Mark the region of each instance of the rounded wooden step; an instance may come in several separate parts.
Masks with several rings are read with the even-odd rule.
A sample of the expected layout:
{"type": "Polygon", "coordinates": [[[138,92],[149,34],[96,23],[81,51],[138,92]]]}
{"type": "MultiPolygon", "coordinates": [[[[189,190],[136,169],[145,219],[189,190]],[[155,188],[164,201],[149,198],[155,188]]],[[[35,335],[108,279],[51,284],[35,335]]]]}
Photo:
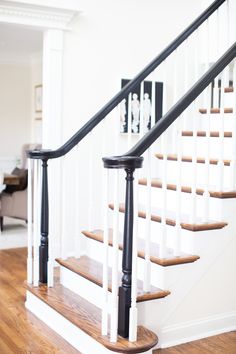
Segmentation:
{"type": "Polygon", "coordinates": [[[119,335],[116,343],[111,343],[109,336],[105,336],[101,335],[101,310],[76,294],[59,284],[59,279],[56,279],[54,287],[50,288],[45,285],[41,285],[37,287],[27,284],[26,286],[27,290],[44,302],[77,327],[103,346],[112,351],[122,353],[140,353],[148,351],[156,345],[158,341],[156,334],[142,326],[138,326],[137,342],[130,342],[126,339],[120,336],[119,335]]]}

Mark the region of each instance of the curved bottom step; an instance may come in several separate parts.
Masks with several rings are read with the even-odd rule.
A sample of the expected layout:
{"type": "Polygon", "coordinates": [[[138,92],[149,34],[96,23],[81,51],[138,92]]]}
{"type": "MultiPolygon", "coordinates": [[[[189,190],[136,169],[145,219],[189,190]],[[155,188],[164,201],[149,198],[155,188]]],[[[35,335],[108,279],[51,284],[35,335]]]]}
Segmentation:
{"type": "MultiPolygon", "coordinates": [[[[142,326],[138,326],[138,338],[136,342],[130,342],[126,339],[118,335],[118,339],[116,343],[111,343],[108,336],[101,336],[101,312],[98,308],[79,296],[62,286],[57,278],[54,288],[49,288],[45,285],[41,285],[37,287],[27,284],[28,295],[27,298],[26,307],[34,313],[40,316],[35,312],[39,306],[31,306],[30,303],[35,301],[35,299],[39,299],[50,308],[54,310],[66,320],[91,337],[95,341],[104,347],[104,354],[107,347],[106,353],[140,353],[147,352],[157,344],[158,340],[157,336],[152,332],[142,326]]],[[[65,324],[65,328],[61,328],[62,332],[68,332],[67,324],[65,324]]],[[[50,327],[50,320],[47,318],[46,321],[50,327]]],[[[47,316],[50,317],[50,311],[47,311],[47,316]]],[[[80,350],[84,348],[77,348],[80,350]]]]}

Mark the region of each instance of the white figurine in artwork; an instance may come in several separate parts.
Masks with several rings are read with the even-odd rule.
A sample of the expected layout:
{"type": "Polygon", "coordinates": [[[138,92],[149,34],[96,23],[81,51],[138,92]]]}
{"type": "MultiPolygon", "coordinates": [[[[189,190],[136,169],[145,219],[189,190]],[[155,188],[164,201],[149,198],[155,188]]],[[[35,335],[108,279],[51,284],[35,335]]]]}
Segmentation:
{"type": "Polygon", "coordinates": [[[151,112],[152,110],[150,98],[148,93],[144,93],[143,108],[143,116],[144,132],[147,132],[149,129],[149,125],[151,116],[151,112]]]}
{"type": "Polygon", "coordinates": [[[139,117],[140,107],[140,103],[138,99],[138,96],[135,92],[132,97],[131,106],[131,110],[133,118],[132,123],[132,129],[133,133],[138,133],[139,117]]]}
{"type": "Polygon", "coordinates": [[[120,104],[120,130],[123,134],[125,132],[126,118],[126,99],[123,99],[120,104]]]}

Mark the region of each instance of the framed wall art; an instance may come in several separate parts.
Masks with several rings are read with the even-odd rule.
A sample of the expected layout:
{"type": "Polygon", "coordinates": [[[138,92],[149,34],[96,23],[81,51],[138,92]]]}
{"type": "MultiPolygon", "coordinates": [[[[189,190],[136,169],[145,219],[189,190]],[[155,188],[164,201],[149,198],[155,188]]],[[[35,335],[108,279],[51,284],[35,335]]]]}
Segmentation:
{"type": "MultiPolygon", "coordinates": [[[[131,133],[135,134],[139,134],[140,130],[140,108],[141,104],[140,95],[140,85],[139,85],[133,89],[131,95],[131,107],[128,107],[128,96],[121,102],[120,107],[120,133],[128,133],[128,117],[130,113],[131,119],[131,133]],[[131,111],[129,113],[129,108],[131,111]]],[[[143,116],[144,132],[146,132],[150,129],[151,125],[152,98],[152,81],[144,81],[143,100],[143,116]]],[[[162,117],[163,93],[163,82],[155,82],[155,123],[162,117]]],[[[121,79],[121,86],[122,88],[131,80],[125,79],[121,79]]]]}

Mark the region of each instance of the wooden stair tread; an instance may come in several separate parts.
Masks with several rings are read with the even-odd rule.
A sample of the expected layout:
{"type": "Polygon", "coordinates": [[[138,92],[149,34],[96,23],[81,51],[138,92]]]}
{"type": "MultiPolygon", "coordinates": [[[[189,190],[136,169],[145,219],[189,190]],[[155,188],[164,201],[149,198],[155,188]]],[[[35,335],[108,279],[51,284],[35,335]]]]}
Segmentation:
{"type": "MultiPolygon", "coordinates": [[[[194,224],[189,221],[188,220],[188,216],[186,215],[182,215],[181,218],[183,220],[180,224],[182,228],[191,231],[203,231],[216,229],[220,229],[228,225],[227,224],[226,222],[220,222],[213,221],[205,222],[200,220],[202,219],[197,219],[195,224],[194,222],[194,224]]],[[[170,226],[175,226],[176,224],[175,217],[174,213],[168,212],[167,210],[167,213],[166,224],[170,226]]],[[[157,211],[152,211],[151,216],[151,220],[157,222],[161,222],[161,210],[155,210],[157,211]]],[[[146,214],[145,210],[142,210],[142,207],[139,207],[138,215],[142,218],[146,218],[146,214]]],[[[119,211],[123,213],[124,213],[125,209],[125,207],[123,203],[122,202],[119,206],[119,211]]],[[[109,206],[113,211],[114,209],[114,204],[109,204],[109,206]]]]}
{"type": "MultiPolygon", "coordinates": [[[[167,156],[167,160],[172,161],[177,161],[177,155],[175,154],[168,154],[167,156]]],[[[182,162],[192,162],[192,157],[190,156],[182,156],[181,159],[182,162]]],[[[197,157],[197,163],[205,163],[205,158],[201,157],[197,157]]],[[[210,164],[217,165],[219,160],[211,158],[210,160],[210,164]]],[[[158,159],[163,160],[163,154],[156,153],[155,155],[158,159]]],[[[229,160],[223,160],[224,165],[226,166],[230,166],[231,161],[229,160]]]]}
{"type": "MultiPolygon", "coordinates": [[[[103,268],[102,264],[92,259],[87,256],[82,256],[78,259],[73,257],[66,259],[68,260],[56,259],[59,264],[76,273],[99,286],[102,287],[103,283],[102,278],[103,280],[103,268]]],[[[157,299],[165,297],[171,292],[162,290],[156,287],[152,286],[150,292],[143,292],[143,283],[140,279],[137,282],[137,302],[141,302],[146,301],[157,299]]],[[[112,290],[112,278],[111,274],[112,274],[111,268],[109,268],[108,273],[108,288],[111,293],[112,290]]],[[[120,274],[120,279],[122,277],[120,274]]]]}
{"type": "MultiPolygon", "coordinates": [[[[218,108],[211,108],[210,111],[211,114],[218,114],[220,113],[220,109],[218,108]]],[[[233,108],[224,108],[224,113],[226,114],[233,113],[233,108]]],[[[200,110],[199,108],[199,112],[202,114],[207,114],[208,110],[204,108],[201,108],[200,110]]]]}
{"type": "MultiPolygon", "coordinates": [[[[235,198],[236,196],[236,191],[217,191],[209,190],[210,196],[216,198],[223,198],[221,199],[228,198],[235,198]]],[[[160,179],[154,178],[151,181],[151,186],[157,188],[162,188],[162,182],[160,179]]],[[[167,189],[169,190],[176,191],[177,189],[177,185],[172,183],[167,183],[167,189]]],[[[187,193],[192,193],[192,188],[188,186],[182,186],[181,189],[182,192],[187,193]]],[[[196,194],[201,195],[205,194],[204,193],[204,189],[202,188],[197,188],[196,190],[196,194]]],[[[139,184],[142,185],[147,185],[147,179],[145,178],[141,178],[143,179],[139,179],[139,184]]]]}
{"type": "MultiPolygon", "coordinates": [[[[178,256],[174,256],[172,249],[168,248],[167,253],[165,258],[160,258],[159,253],[159,245],[151,241],[150,246],[150,261],[159,265],[164,266],[170,266],[179,264],[190,263],[194,262],[200,258],[199,256],[185,254],[183,253],[178,256]]],[[[81,231],[85,236],[92,239],[103,243],[103,230],[99,230],[87,231],[81,231]]],[[[138,241],[138,257],[145,259],[145,241],[139,238],[138,241]]],[[[113,244],[113,230],[109,228],[109,245],[112,246],[113,244]]],[[[122,250],[123,248],[122,242],[119,242],[119,249],[122,250]]],[[[122,235],[120,233],[120,240],[122,239],[122,235]]]]}
{"type": "Polygon", "coordinates": [[[27,284],[25,288],[29,291],[72,323],[95,340],[110,350],[121,353],[139,353],[147,351],[156,345],[158,341],[157,335],[142,326],[138,326],[138,330],[137,341],[132,343],[119,335],[116,343],[111,343],[108,336],[101,335],[101,310],[78,295],[67,289],[60,284],[58,279],[56,279],[54,287],[50,288],[43,284],[37,287],[27,284]]]}
{"type": "MultiPolygon", "coordinates": [[[[193,136],[193,131],[182,131],[182,136],[186,136],[191,137],[193,136]]],[[[196,132],[198,137],[206,137],[206,131],[198,131],[196,132]]],[[[210,137],[219,137],[220,133],[217,131],[211,131],[210,133],[210,137]]],[[[227,138],[232,137],[232,132],[224,132],[224,137],[227,138]]]]}

